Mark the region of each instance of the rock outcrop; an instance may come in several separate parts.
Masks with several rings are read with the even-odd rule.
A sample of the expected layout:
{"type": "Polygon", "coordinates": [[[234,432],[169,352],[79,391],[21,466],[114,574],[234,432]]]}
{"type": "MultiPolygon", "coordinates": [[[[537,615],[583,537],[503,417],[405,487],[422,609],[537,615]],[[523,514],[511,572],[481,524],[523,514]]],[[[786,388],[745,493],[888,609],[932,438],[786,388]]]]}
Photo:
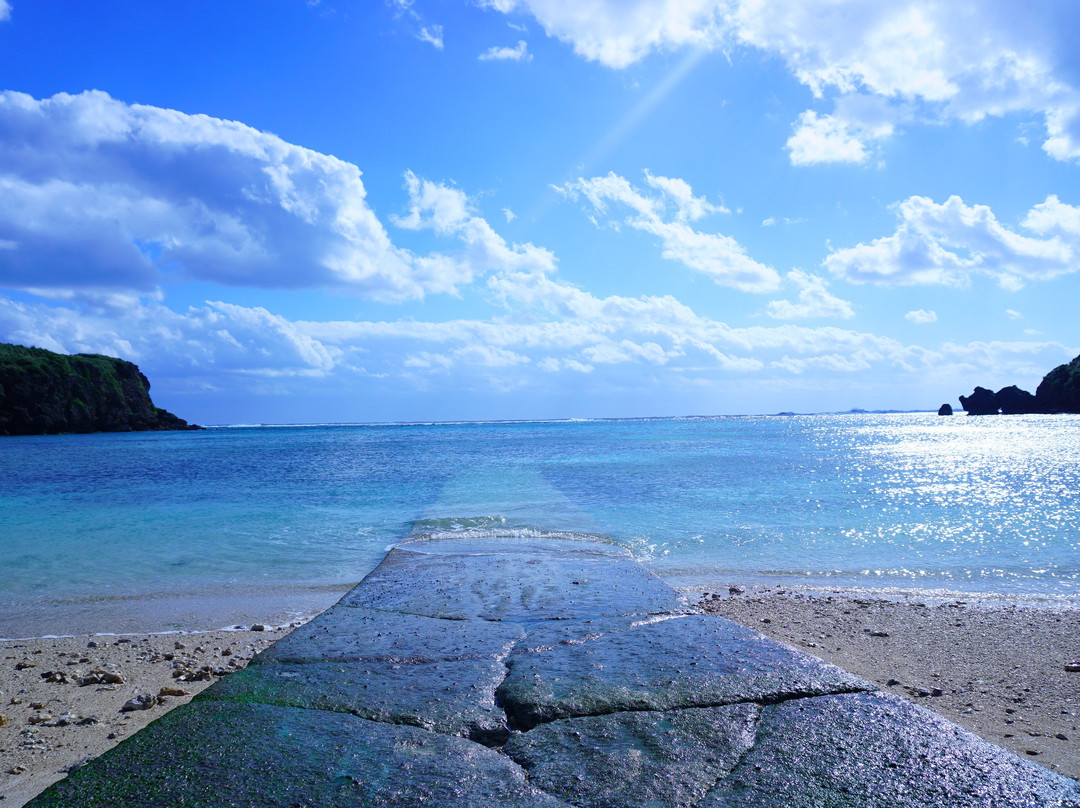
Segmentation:
{"type": "Polygon", "coordinates": [[[181,430],[201,428],[155,406],[149,395],[150,383],[134,364],[124,360],[93,354],[63,355],[42,349],[0,343],[0,435],[17,435],[132,431],[139,430],[181,430]]]}
{"type": "Polygon", "coordinates": [[[1037,402],[1036,396],[1027,391],[1021,389],[1014,385],[1000,389],[996,395],[1002,414],[1030,414],[1042,411],[1037,402]]]}
{"type": "Polygon", "coordinates": [[[997,395],[989,389],[977,386],[971,396],[960,396],[959,401],[964,410],[970,415],[998,414],[1000,407],[997,395]]]}
{"type": "Polygon", "coordinates": [[[1034,395],[1013,385],[1003,388],[996,393],[982,387],[976,387],[971,396],[960,396],[959,401],[969,415],[981,415],[1001,413],[1009,414],[1056,413],[1080,413],[1080,355],[1068,363],[1059,366],[1045,375],[1034,395]]]}
{"type": "Polygon", "coordinates": [[[1041,411],[1050,412],[1080,413],[1080,355],[1068,363],[1059,366],[1047,374],[1039,385],[1035,396],[1041,411]]]}
{"type": "Polygon", "coordinates": [[[938,416],[949,416],[953,415],[953,409],[950,404],[945,403],[938,409],[938,416]]]}

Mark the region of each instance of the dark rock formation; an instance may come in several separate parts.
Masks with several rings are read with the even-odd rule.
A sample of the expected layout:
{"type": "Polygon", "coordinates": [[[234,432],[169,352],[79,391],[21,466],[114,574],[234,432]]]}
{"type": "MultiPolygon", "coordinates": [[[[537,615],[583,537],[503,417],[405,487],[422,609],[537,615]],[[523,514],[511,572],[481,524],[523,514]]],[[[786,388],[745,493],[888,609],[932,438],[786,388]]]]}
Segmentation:
{"type": "Polygon", "coordinates": [[[81,433],[111,431],[201,429],[164,410],[155,407],[149,396],[150,383],[134,363],[95,354],[62,355],[42,349],[0,343],[0,435],[50,434],[76,432],[81,433]]]}
{"type": "Polygon", "coordinates": [[[1041,411],[1035,396],[1028,392],[1019,388],[1014,384],[998,391],[997,398],[1002,414],[1029,414],[1041,411]]]}
{"type": "Polygon", "coordinates": [[[982,387],[976,387],[970,397],[960,396],[959,400],[962,407],[970,415],[998,414],[1000,406],[996,394],[990,390],[982,387]]]}
{"type": "Polygon", "coordinates": [[[1068,363],[1059,366],[1047,374],[1039,385],[1035,396],[1040,412],[1051,412],[1080,413],[1080,355],[1068,363]]]}
{"type": "Polygon", "coordinates": [[[938,416],[949,416],[953,415],[953,409],[950,404],[945,403],[938,409],[938,416]]]}

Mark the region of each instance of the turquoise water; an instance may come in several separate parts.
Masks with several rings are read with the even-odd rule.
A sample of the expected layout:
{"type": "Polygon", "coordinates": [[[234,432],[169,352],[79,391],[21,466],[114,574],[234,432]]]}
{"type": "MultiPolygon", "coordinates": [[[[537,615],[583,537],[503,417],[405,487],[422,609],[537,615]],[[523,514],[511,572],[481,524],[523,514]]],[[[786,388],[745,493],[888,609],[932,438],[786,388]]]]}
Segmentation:
{"type": "Polygon", "coordinates": [[[209,628],[325,607],[375,566],[390,545],[413,533],[456,531],[482,536],[515,531],[561,531],[609,537],[677,586],[776,581],[802,585],[914,588],[1059,597],[1075,596],[1080,579],[1080,420],[1072,416],[952,417],[907,414],[372,426],[235,427],[196,432],[5,438],[0,445],[0,637],[91,631],[209,628]]]}

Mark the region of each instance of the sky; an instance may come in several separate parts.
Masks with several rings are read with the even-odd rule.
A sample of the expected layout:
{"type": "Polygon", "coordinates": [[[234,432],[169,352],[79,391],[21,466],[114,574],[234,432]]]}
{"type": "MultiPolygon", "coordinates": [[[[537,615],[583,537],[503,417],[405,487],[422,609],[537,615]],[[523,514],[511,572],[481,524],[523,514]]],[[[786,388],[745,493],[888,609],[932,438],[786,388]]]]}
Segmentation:
{"type": "Polygon", "coordinates": [[[155,403],[199,423],[305,423],[623,417],[936,408],[979,386],[1035,388],[1045,372],[1080,353],[1080,5],[1074,1],[682,0],[260,0],[80,3],[0,0],[0,340],[67,352],[103,353],[135,361],[151,380],[155,403]]]}

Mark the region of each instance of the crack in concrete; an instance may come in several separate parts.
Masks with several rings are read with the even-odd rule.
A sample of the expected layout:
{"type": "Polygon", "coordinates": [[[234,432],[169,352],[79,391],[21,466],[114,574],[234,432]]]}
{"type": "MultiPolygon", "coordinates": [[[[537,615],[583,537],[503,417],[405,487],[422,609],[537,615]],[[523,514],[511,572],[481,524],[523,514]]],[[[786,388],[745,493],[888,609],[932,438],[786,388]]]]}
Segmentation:
{"type": "Polygon", "coordinates": [[[628,707],[602,711],[578,713],[537,720],[528,727],[522,728],[519,718],[507,711],[509,727],[514,731],[527,732],[543,725],[572,719],[616,715],[624,713],[670,713],[698,709],[704,709],[752,704],[765,708],[793,701],[861,693],[876,693],[881,691],[869,688],[850,687],[837,689],[821,693],[781,693],[763,697],[716,701],[697,704],[689,704],[666,708],[650,707],[628,707]]]}

